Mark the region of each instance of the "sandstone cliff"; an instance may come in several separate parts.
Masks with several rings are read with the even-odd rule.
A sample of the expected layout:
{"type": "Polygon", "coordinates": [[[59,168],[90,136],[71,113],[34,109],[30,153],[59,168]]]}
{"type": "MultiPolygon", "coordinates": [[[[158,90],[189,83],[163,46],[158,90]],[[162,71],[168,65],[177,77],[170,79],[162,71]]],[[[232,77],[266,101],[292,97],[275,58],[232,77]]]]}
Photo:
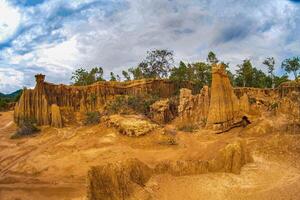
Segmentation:
{"type": "Polygon", "coordinates": [[[109,163],[109,164],[91,168],[88,173],[88,193],[87,198],[90,200],[122,200],[127,199],[133,192],[135,188],[140,187],[144,187],[146,182],[150,179],[153,173],[151,168],[142,162],[136,159],[129,159],[122,162],[113,163],[109,163]]]}
{"type": "Polygon", "coordinates": [[[234,122],[235,117],[235,113],[238,109],[234,106],[238,104],[238,103],[229,79],[225,70],[224,66],[221,64],[218,65],[216,63],[212,68],[212,80],[211,93],[209,111],[208,115],[207,126],[217,130],[221,130],[226,129],[231,126],[234,122]]]}
{"type": "Polygon", "coordinates": [[[245,92],[241,98],[240,98],[239,102],[239,106],[240,112],[245,114],[249,112],[250,110],[249,99],[247,94],[245,92]]]}
{"type": "Polygon", "coordinates": [[[175,118],[176,114],[176,112],[174,108],[172,108],[176,106],[171,104],[170,99],[164,99],[157,101],[153,104],[150,107],[150,116],[153,121],[160,124],[163,124],[168,122],[175,118]]]}
{"type": "Polygon", "coordinates": [[[132,95],[132,96],[153,94],[162,98],[168,98],[172,96],[181,88],[187,88],[180,91],[178,108],[176,112],[165,102],[156,103],[152,107],[152,119],[158,123],[165,123],[171,120],[178,114],[181,121],[183,121],[200,124],[207,124],[207,128],[214,128],[220,130],[230,127],[235,120],[239,120],[242,114],[246,113],[250,110],[252,114],[259,114],[262,109],[268,109],[275,104],[280,104],[281,100],[288,96],[293,92],[300,92],[300,84],[293,81],[281,84],[278,88],[274,89],[244,88],[232,88],[227,75],[222,65],[214,65],[212,68],[212,85],[210,90],[206,85],[199,94],[192,95],[193,83],[186,82],[179,85],[173,81],[167,80],[148,79],[123,82],[98,82],[92,85],[86,86],[79,86],[57,85],[45,82],[45,76],[41,74],[36,75],[36,85],[34,89],[25,89],[19,101],[15,106],[15,122],[19,124],[26,119],[34,120],[39,125],[52,125],[61,127],[64,122],[73,121],[78,112],[83,113],[102,110],[107,102],[112,100],[119,95],[132,95]],[[52,114],[52,105],[57,105],[61,113],[62,122],[57,124],[52,122],[55,115],[52,114]],[[69,115],[74,117],[69,119],[69,115]]]}
{"type": "MultiPolygon", "coordinates": [[[[86,86],[77,86],[57,85],[45,82],[45,76],[40,74],[36,76],[36,87],[33,89],[25,89],[19,101],[15,106],[15,120],[18,124],[23,120],[29,118],[35,120],[38,125],[51,125],[51,105],[55,104],[62,109],[66,108],[75,112],[86,112],[95,111],[103,108],[106,102],[113,99],[116,95],[140,95],[151,94],[166,98],[171,96],[176,93],[177,90],[182,87],[193,89],[193,85],[187,82],[180,85],[168,80],[160,80],[154,79],[130,81],[126,82],[98,82],[92,85],[86,86]]],[[[61,117],[65,119],[65,116],[61,117]]]]}
{"type": "Polygon", "coordinates": [[[62,128],[63,126],[62,118],[61,114],[60,109],[56,104],[52,104],[51,107],[51,126],[59,128],[62,128]]]}
{"type": "Polygon", "coordinates": [[[179,101],[178,112],[179,118],[182,122],[193,123],[200,123],[198,124],[204,123],[205,125],[208,116],[209,106],[209,100],[210,102],[209,95],[209,88],[205,85],[200,92],[200,93],[196,95],[192,95],[192,91],[188,89],[184,88],[180,90],[179,101]]]}
{"type": "Polygon", "coordinates": [[[39,125],[50,125],[50,111],[48,99],[45,92],[44,81],[45,76],[43,75],[36,75],[36,82],[37,82],[36,86],[34,90],[26,89],[24,89],[21,97],[20,98],[19,102],[16,103],[15,107],[15,111],[14,115],[16,123],[20,124],[23,120],[27,119],[34,120],[39,125]]]}

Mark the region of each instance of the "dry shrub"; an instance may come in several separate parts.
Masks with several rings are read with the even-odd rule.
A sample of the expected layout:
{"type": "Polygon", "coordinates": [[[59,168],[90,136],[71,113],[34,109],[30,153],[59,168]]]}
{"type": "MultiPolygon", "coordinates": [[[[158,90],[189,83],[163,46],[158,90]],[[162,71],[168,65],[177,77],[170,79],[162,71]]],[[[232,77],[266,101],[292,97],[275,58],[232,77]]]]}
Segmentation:
{"type": "Polygon", "coordinates": [[[157,96],[153,95],[125,96],[121,95],[123,96],[118,96],[112,101],[106,105],[106,110],[108,114],[132,114],[132,112],[139,113],[139,114],[148,115],[150,111],[150,107],[153,103],[159,99],[157,96]]]}
{"type": "Polygon", "coordinates": [[[176,123],[176,128],[178,131],[189,132],[193,132],[201,127],[204,127],[206,123],[206,118],[201,120],[201,121],[195,119],[189,116],[179,117],[176,123]]]}
{"type": "Polygon", "coordinates": [[[175,130],[166,130],[165,129],[164,134],[161,134],[159,140],[159,144],[166,145],[178,145],[178,140],[177,142],[176,134],[177,134],[175,130]]]}
{"type": "Polygon", "coordinates": [[[99,124],[100,122],[100,113],[96,111],[97,112],[87,112],[86,114],[86,118],[84,124],[87,125],[92,125],[99,124]]]}
{"type": "Polygon", "coordinates": [[[185,124],[183,123],[177,126],[178,131],[179,130],[185,132],[193,132],[198,129],[198,125],[194,124],[185,124]]]}
{"type": "Polygon", "coordinates": [[[11,139],[15,139],[25,136],[29,136],[34,134],[40,131],[37,127],[35,121],[36,120],[30,119],[26,119],[22,120],[16,133],[11,136],[11,139]]]}

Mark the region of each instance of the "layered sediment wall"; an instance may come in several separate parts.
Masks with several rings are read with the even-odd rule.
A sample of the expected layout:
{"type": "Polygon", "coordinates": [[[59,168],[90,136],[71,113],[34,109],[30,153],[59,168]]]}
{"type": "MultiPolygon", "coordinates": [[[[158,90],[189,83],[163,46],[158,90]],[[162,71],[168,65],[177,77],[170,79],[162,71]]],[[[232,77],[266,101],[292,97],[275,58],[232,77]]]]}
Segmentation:
{"type": "Polygon", "coordinates": [[[235,116],[239,109],[238,104],[238,99],[235,94],[232,86],[225,70],[224,65],[220,64],[218,65],[216,64],[212,66],[212,82],[210,99],[210,103],[207,121],[207,127],[210,127],[214,129],[220,129],[226,128],[230,126],[234,123],[235,116]]]}
{"type": "Polygon", "coordinates": [[[242,87],[234,88],[231,85],[223,65],[214,65],[212,68],[212,88],[205,86],[198,95],[191,95],[195,92],[193,83],[189,82],[178,83],[170,80],[152,79],[147,79],[122,82],[98,82],[88,86],[56,85],[51,83],[45,82],[45,76],[41,74],[36,75],[36,85],[34,89],[25,89],[19,101],[15,106],[15,122],[19,124],[26,119],[34,120],[39,125],[54,125],[58,127],[62,126],[64,117],[63,113],[60,113],[61,108],[67,108],[73,112],[80,112],[84,113],[99,110],[104,107],[107,102],[114,99],[115,96],[122,95],[156,95],[162,98],[169,98],[179,91],[180,88],[186,88],[192,91],[183,92],[187,90],[182,90],[179,96],[180,102],[178,109],[178,113],[182,120],[190,120],[206,122],[208,126],[213,125],[221,125],[224,129],[234,123],[236,117],[240,117],[241,111],[248,110],[249,106],[245,100],[241,102],[241,98],[258,100],[262,102],[272,102],[290,95],[294,92],[300,93],[300,86],[299,82],[293,81],[284,83],[275,89],[266,89],[242,87]],[[55,112],[53,117],[53,109],[55,112]]]}
{"type": "MultiPolygon", "coordinates": [[[[168,80],[147,79],[123,82],[100,82],[87,86],[79,86],[57,85],[45,82],[45,76],[41,74],[35,75],[36,81],[36,85],[34,89],[25,89],[19,101],[15,106],[15,121],[18,123],[25,119],[34,119],[38,125],[48,125],[53,124],[51,114],[51,106],[56,105],[59,107],[67,107],[75,111],[80,111],[85,112],[90,111],[94,111],[104,106],[106,102],[118,95],[144,95],[149,94],[158,95],[159,97],[166,98],[174,95],[179,88],[188,88],[193,89],[193,84],[188,82],[178,84],[172,81],[168,80]]],[[[54,124],[62,124],[59,122],[54,122],[54,124]]]]}

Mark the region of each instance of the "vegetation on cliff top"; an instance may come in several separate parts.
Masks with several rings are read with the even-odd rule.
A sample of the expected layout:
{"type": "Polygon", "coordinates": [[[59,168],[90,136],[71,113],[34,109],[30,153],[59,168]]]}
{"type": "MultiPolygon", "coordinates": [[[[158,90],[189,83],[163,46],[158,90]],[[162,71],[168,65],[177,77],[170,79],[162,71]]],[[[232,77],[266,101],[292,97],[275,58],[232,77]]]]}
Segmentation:
{"type": "MultiPolygon", "coordinates": [[[[217,58],[216,54],[209,51],[206,61],[202,61],[191,63],[184,63],[182,60],[177,67],[174,64],[173,52],[168,50],[162,49],[164,50],[158,50],[148,51],[145,59],[142,60],[136,67],[132,67],[127,70],[122,71],[123,78],[125,81],[132,80],[136,80],[146,78],[164,78],[179,82],[187,81],[191,81],[195,83],[196,89],[200,89],[205,85],[210,85],[211,81],[211,66],[215,63],[223,63],[233,86],[242,87],[273,88],[288,80],[288,73],[292,73],[297,80],[298,76],[298,73],[300,69],[300,58],[296,57],[284,60],[281,66],[286,73],[282,76],[276,76],[274,72],[275,68],[275,59],[272,57],[267,58],[261,63],[266,68],[267,74],[253,66],[250,59],[245,59],[241,64],[237,65],[237,71],[233,74],[229,69],[229,63],[225,63],[217,58]]],[[[74,82],[74,85],[88,85],[98,81],[106,81],[103,77],[103,69],[100,67],[95,67],[88,71],[82,68],[76,70],[73,74],[71,78],[74,82]]],[[[120,81],[122,77],[112,72],[110,74],[110,81],[120,81]]]]}

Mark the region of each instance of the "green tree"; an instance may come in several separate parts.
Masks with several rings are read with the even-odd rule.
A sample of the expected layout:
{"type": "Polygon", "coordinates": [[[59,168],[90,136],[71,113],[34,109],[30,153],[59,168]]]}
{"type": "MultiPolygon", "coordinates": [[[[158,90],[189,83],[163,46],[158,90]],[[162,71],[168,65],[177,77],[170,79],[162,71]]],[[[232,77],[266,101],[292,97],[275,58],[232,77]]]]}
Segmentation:
{"type": "Polygon", "coordinates": [[[0,97],[0,111],[4,110],[4,108],[5,110],[7,106],[9,101],[5,98],[0,97]]]}
{"type": "Polygon", "coordinates": [[[266,75],[263,71],[253,67],[250,60],[244,60],[243,63],[244,64],[238,65],[238,70],[236,70],[236,76],[234,80],[236,86],[245,87],[267,88],[271,88],[272,86],[272,80],[271,76],[266,75]]]}
{"type": "Polygon", "coordinates": [[[297,80],[297,75],[298,77],[297,73],[300,69],[300,58],[298,57],[292,57],[294,58],[286,59],[282,62],[282,67],[285,71],[289,73],[293,73],[295,80],[297,80]]]}
{"type": "Polygon", "coordinates": [[[144,77],[143,73],[140,67],[132,67],[128,69],[129,73],[131,73],[133,77],[134,81],[135,80],[143,79],[144,77]]]}
{"type": "Polygon", "coordinates": [[[22,89],[20,90],[19,91],[16,95],[13,100],[13,102],[18,102],[21,96],[22,96],[23,90],[22,89]]]}
{"type": "Polygon", "coordinates": [[[178,81],[180,82],[184,81],[188,81],[188,69],[185,63],[181,61],[180,62],[178,69],[177,67],[172,68],[171,71],[170,80],[178,81]]]}
{"type": "Polygon", "coordinates": [[[269,57],[267,58],[263,61],[263,64],[267,66],[268,68],[268,73],[270,74],[271,78],[271,84],[273,89],[275,87],[274,78],[275,63],[275,59],[273,57],[269,57]]]}
{"type": "Polygon", "coordinates": [[[79,86],[89,85],[98,81],[104,81],[103,76],[103,69],[100,67],[95,67],[88,71],[86,69],[80,68],[78,69],[74,72],[72,74],[71,80],[74,80],[74,85],[81,85],[79,86]]]}
{"type": "Polygon", "coordinates": [[[211,67],[209,64],[202,62],[198,62],[191,64],[191,65],[193,69],[192,74],[191,72],[192,77],[191,77],[193,81],[194,81],[196,85],[196,89],[200,90],[203,86],[207,85],[210,86],[211,84],[211,67]]]}
{"type": "Polygon", "coordinates": [[[124,75],[125,80],[130,81],[131,79],[130,75],[129,74],[126,70],[123,70],[122,73],[123,77],[124,75]]]}
{"type": "Polygon", "coordinates": [[[163,49],[161,50],[157,50],[149,51],[148,50],[146,59],[139,64],[138,67],[142,72],[143,76],[146,78],[163,78],[167,77],[170,70],[174,62],[173,56],[173,52],[168,50],[163,49]]]}
{"type": "Polygon", "coordinates": [[[235,81],[235,75],[229,70],[226,70],[228,77],[232,86],[236,86],[234,85],[235,83],[234,79],[235,81]]]}
{"type": "Polygon", "coordinates": [[[185,63],[181,61],[179,65],[179,67],[174,67],[171,71],[170,79],[173,80],[181,82],[186,81],[190,81],[194,82],[197,90],[199,90],[205,85],[210,85],[211,79],[211,66],[206,63],[202,62],[198,62],[189,64],[185,64],[185,63]]]}
{"type": "Polygon", "coordinates": [[[288,76],[289,75],[284,74],[286,75],[280,76],[282,77],[275,76],[274,79],[275,87],[277,87],[281,84],[285,82],[289,81],[288,76]]]}
{"type": "Polygon", "coordinates": [[[253,72],[252,76],[253,76],[251,87],[262,88],[271,88],[272,86],[272,81],[271,77],[266,75],[262,70],[259,70],[254,67],[252,72],[253,72]]]}
{"type": "Polygon", "coordinates": [[[112,72],[110,72],[110,81],[116,81],[117,79],[114,73],[112,72]]]}
{"type": "Polygon", "coordinates": [[[207,60],[207,62],[210,64],[215,64],[219,62],[219,60],[217,58],[215,53],[211,51],[208,53],[207,60]]]}
{"type": "Polygon", "coordinates": [[[235,80],[237,86],[250,87],[252,86],[253,74],[253,68],[251,63],[250,60],[247,59],[243,61],[243,64],[237,66],[238,68],[238,70],[236,70],[236,74],[237,76],[235,80]]]}
{"type": "Polygon", "coordinates": [[[121,79],[121,78],[117,73],[116,77],[117,81],[119,81],[120,83],[121,79]]]}

